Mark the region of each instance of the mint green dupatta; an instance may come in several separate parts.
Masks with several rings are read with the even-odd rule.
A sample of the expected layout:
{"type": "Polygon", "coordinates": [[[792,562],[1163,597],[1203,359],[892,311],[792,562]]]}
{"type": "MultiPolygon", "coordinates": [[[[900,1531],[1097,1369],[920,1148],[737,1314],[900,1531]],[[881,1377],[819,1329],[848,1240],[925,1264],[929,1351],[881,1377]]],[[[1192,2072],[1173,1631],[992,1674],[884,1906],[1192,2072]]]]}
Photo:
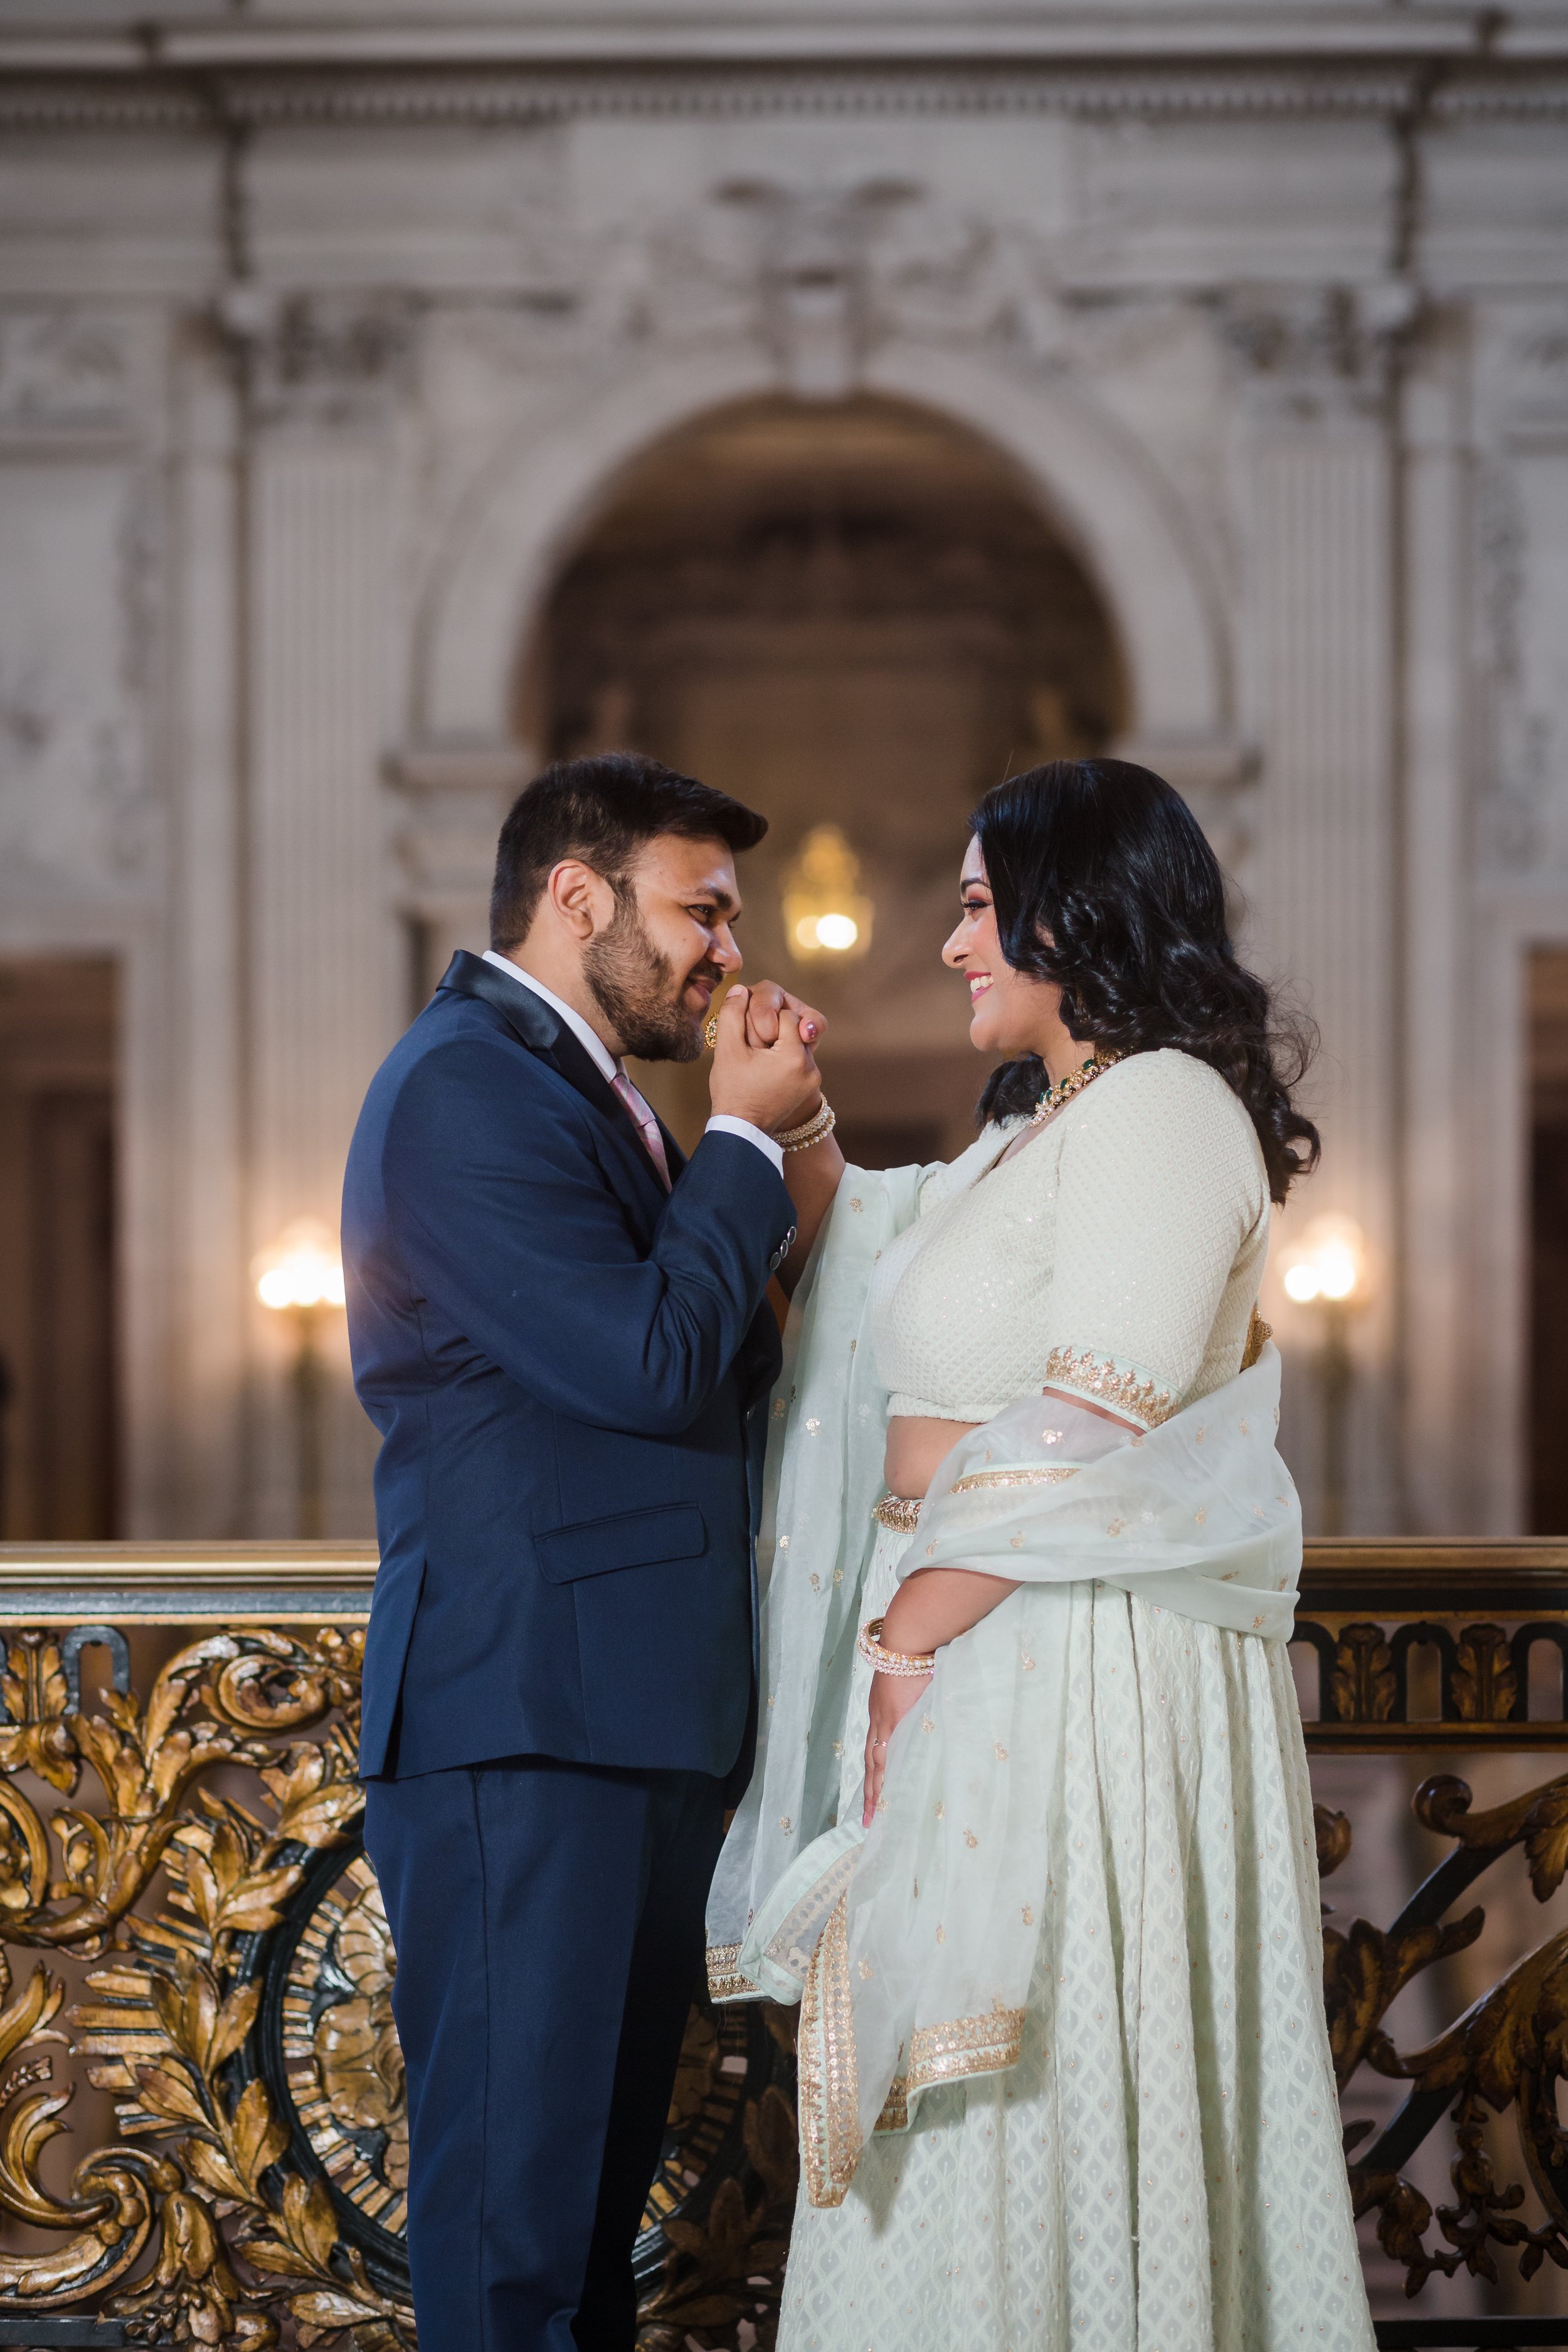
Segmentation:
{"type": "Polygon", "coordinates": [[[818,2206],[841,2202],[869,2133],[903,2127],[926,2088],[1016,2063],[1048,1886],[1048,1832],[1061,1742],[1068,1588],[1098,1580],[1204,1623],[1272,1640],[1289,1638],[1300,1552],[1300,1506],[1276,1448],[1279,1360],[1272,1348],[1231,1383],[1137,1437],[1056,1393],[1026,1396],[956,1444],[934,1479],[898,1576],[929,1566],[978,1569],[1018,1580],[1020,1589],[941,1654],[933,1681],[890,1742],[883,1804],[868,1834],[858,1826],[859,1756],[842,1753],[865,1572],[871,1552],[887,1412],[865,1333],[865,1295],[878,1251],[918,1212],[917,1171],[875,1178],[851,1171],[795,1305],[772,1434],[763,1656],[765,1738],[754,1779],[725,1843],[710,1908],[710,1975],[715,1997],[800,2000],[801,2133],[807,2196],[818,2206]]]}

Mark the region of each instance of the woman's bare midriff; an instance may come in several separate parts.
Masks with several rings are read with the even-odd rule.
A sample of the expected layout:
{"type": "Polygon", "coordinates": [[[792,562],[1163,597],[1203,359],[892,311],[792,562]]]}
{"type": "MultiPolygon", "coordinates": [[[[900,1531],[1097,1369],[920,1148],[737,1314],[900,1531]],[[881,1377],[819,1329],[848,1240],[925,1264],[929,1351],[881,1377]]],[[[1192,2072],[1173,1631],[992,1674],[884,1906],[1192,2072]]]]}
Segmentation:
{"type": "MultiPolygon", "coordinates": [[[[899,1416],[889,1420],[883,1473],[889,1494],[922,1501],[944,1456],[963,1435],[983,1424],[926,1416],[899,1416]]],[[[1135,1435],[1140,1426],[1083,1396],[1072,1396],[1069,1401],[1077,1409],[1135,1435]]],[[[1057,1392],[1047,1388],[1043,1392],[1047,1396],[1057,1392]]]]}
{"type": "Polygon", "coordinates": [[[979,1424],[923,1416],[897,1416],[889,1422],[884,1475],[889,1493],[910,1499],[924,1499],[940,1463],[963,1436],[979,1424]]]}

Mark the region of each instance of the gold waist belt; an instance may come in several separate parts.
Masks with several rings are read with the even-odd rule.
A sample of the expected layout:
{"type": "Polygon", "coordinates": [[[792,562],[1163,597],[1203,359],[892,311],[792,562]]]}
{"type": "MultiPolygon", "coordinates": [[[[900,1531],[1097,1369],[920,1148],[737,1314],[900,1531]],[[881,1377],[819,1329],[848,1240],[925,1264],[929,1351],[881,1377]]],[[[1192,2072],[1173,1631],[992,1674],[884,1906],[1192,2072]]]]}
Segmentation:
{"type": "Polygon", "coordinates": [[[894,1532],[911,1535],[917,1531],[921,1506],[921,1500],[896,1496],[889,1493],[873,1507],[872,1517],[884,1528],[894,1532]]]}

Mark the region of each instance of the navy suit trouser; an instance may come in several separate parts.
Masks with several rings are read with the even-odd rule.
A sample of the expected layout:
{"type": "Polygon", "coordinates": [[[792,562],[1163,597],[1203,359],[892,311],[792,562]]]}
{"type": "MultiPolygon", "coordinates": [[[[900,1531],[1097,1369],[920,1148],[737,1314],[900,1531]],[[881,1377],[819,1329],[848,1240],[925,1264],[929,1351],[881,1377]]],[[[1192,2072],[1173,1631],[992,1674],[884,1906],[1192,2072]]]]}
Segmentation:
{"type": "Polygon", "coordinates": [[[659,2152],[688,2008],[700,1978],[706,1895],[723,1832],[723,1782],[704,1773],[592,1768],[528,1757],[367,1784],[365,1843],[379,1878],[398,1958],[393,2006],[406,2067],[410,2155],[407,2235],[421,2352],[634,2352],[637,2304],[629,2258],[659,2152]]]}

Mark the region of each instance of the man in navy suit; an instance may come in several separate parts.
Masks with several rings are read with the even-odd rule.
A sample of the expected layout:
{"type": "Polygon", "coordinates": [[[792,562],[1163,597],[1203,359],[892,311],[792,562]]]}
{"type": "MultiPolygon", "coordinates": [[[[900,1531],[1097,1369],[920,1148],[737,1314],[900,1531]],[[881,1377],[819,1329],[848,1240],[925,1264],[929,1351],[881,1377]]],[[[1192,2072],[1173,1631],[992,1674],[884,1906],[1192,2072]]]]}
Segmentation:
{"type": "Polygon", "coordinates": [[[748,1777],[754,1724],[753,1474],[780,1344],[764,1291],[795,1238],[776,1131],[811,1116],[821,1096],[811,1048],[823,1023],[779,990],[731,992],[720,1018],[710,1125],[689,1162],[630,1083],[622,1058],[694,1059],[713,989],[737,967],[735,854],[760,840],[766,822],[727,796],[629,753],[557,765],[521,793],[500,834],[488,956],[462,954],[372,1082],[347,1161],[343,1248],[357,1393],[384,1437],[375,1475],[381,1558],[364,1660],[361,1770],[367,1783],[365,1831],[399,1958],[394,2006],[406,2065],[410,2145],[407,2232],[421,2352],[632,2352],[637,2324],[630,2252],[655,2166],[702,1944],[702,1912],[727,1801],[748,1777]]]}

